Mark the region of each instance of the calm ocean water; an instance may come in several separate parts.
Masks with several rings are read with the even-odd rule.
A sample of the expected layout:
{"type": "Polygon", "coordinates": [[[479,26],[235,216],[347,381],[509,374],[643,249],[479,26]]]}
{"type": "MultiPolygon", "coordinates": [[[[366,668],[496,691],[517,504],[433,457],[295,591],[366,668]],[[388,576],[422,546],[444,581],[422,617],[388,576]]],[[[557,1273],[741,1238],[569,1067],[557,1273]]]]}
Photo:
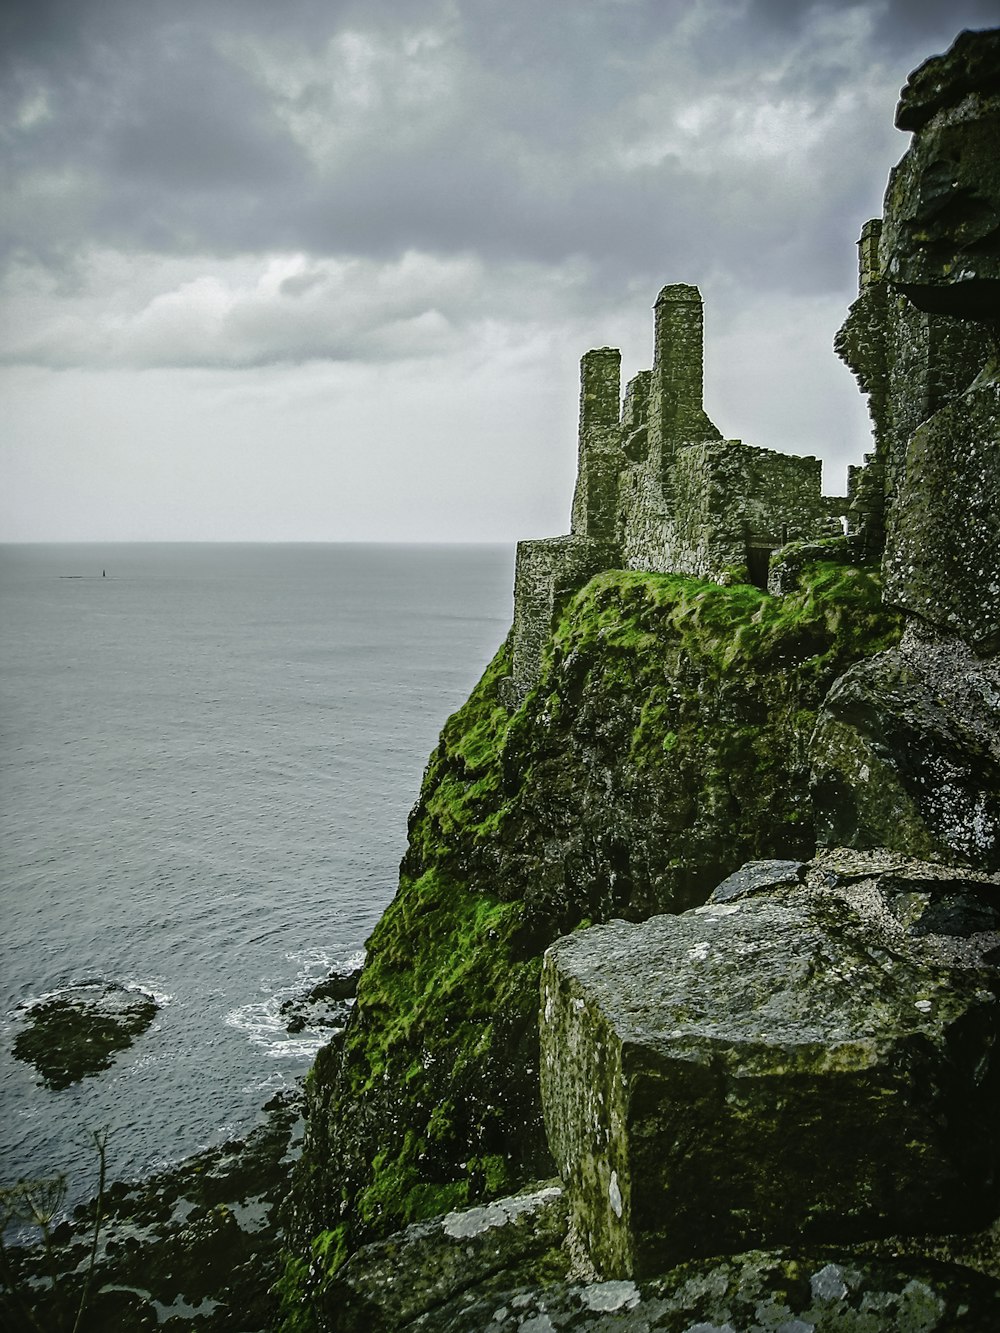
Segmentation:
{"type": "Polygon", "coordinates": [[[321,1040],[314,1032],[288,1037],[277,1018],[280,1003],[359,951],[394,889],[408,811],[416,798],[423,766],[446,716],[463,701],[510,623],[513,552],[509,547],[64,545],[0,548],[0,897],[3,963],[0,979],[0,1182],[66,1169],[75,1198],[90,1192],[94,1165],[87,1130],[110,1124],[109,1173],[135,1176],[248,1128],[267,1096],[302,1076],[321,1040]],[[57,1093],[41,1088],[33,1069],[10,1056],[20,1003],[93,977],[142,986],[164,999],[155,1024],[105,1072],[57,1093]]]}

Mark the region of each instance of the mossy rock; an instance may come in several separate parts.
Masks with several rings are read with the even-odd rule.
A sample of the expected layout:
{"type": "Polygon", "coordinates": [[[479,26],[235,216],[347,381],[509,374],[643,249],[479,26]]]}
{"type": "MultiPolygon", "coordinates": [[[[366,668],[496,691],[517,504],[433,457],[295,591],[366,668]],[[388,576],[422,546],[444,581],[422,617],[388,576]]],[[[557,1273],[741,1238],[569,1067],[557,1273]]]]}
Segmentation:
{"type": "Polygon", "coordinates": [[[114,983],[92,982],[66,988],[49,997],[24,1007],[25,1025],[14,1038],[13,1053],[16,1058],[33,1065],[49,1088],[57,1090],[109,1068],[115,1054],[128,1048],[151,1024],[159,1007],[154,997],[146,992],[114,983]]]}

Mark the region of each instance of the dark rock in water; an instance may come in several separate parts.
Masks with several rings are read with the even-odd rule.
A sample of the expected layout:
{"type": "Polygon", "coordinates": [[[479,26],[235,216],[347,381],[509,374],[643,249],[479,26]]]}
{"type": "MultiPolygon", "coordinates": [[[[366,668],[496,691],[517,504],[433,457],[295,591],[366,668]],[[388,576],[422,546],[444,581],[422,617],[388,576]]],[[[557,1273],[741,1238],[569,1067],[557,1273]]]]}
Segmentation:
{"type": "Polygon", "coordinates": [[[343,1029],[349,1017],[363,965],[346,971],[336,969],[304,994],[285,1001],[281,1006],[279,1012],[285,1020],[286,1030],[292,1034],[308,1029],[343,1029]]]}
{"type": "Polygon", "coordinates": [[[845,1253],[788,1254],[780,1252],[753,1252],[730,1258],[686,1264],[647,1284],[621,1280],[482,1289],[474,1285],[406,1327],[416,1333],[597,1333],[738,1333],[917,1333],[992,1333],[1000,1324],[1000,1286],[994,1281],[956,1265],[938,1265],[900,1260],[875,1261],[845,1253]]]}
{"type": "Polygon", "coordinates": [[[325,980],[318,983],[307,993],[306,999],[313,1001],[324,1000],[336,1000],[341,1001],[355,998],[358,982],[364,966],[360,965],[347,971],[334,970],[325,980]]]}
{"type": "Polygon", "coordinates": [[[49,1088],[62,1089],[86,1076],[98,1073],[110,1067],[114,1054],[126,1049],[148,1028],[158,1010],[158,1004],[151,994],[114,983],[94,982],[66,988],[53,996],[25,1006],[25,1026],[14,1039],[13,1052],[15,1057],[33,1065],[49,1088]]]}
{"type": "MultiPolygon", "coordinates": [[[[793,882],[779,863],[770,893],[759,875],[754,897],[636,923],[615,922],[566,936],[548,951],[543,973],[542,1090],[547,1129],[578,1232],[599,1275],[611,1278],[650,1276],[691,1257],[736,1252],[757,1245],[828,1242],[986,1226],[1000,1201],[999,1158],[990,1145],[1000,1086],[1000,1065],[993,1054],[1000,1032],[1000,976],[990,962],[1000,942],[1000,887],[994,878],[900,859],[887,875],[862,854],[857,870],[870,872],[841,887],[823,857],[804,869],[803,883],[793,882]]],[[[832,865],[850,869],[851,853],[842,851],[832,865]]]]}

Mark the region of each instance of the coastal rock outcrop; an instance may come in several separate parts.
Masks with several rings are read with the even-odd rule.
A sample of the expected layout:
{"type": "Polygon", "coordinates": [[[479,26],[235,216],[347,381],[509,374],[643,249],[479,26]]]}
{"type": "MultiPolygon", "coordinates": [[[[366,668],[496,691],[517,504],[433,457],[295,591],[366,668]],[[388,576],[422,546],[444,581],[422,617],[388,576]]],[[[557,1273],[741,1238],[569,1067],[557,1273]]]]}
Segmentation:
{"type": "Polygon", "coordinates": [[[547,951],[542,982],[541,1077],[546,1126],[578,1235],[600,1277],[650,1277],[690,1258],[779,1245],[842,1242],[887,1235],[962,1230],[988,1224],[1000,1205],[1000,1181],[991,1128],[1000,1089],[1000,971],[988,961],[1000,950],[1000,880],[919,862],[840,851],[801,869],[801,884],[780,869],[754,877],[751,891],[677,915],[660,915],[639,924],[614,922],[565,937],[547,951]]]}
{"type": "Polygon", "coordinates": [[[498,695],[509,668],[509,649],[503,649],[467,703],[446,725],[412,816],[399,892],[376,927],[343,1043],[319,1052],[312,1081],[304,1168],[294,1195],[299,1235],[331,1258],[405,1224],[512,1190],[553,1170],[542,1122],[538,1074],[538,983],[542,950],[557,937],[587,923],[694,907],[748,858],[807,859],[815,844],[809,789],[808,745],[824,695],[849,664],[896,642],[898,621],[881,607],[877,578],[853,566],[818,564],[803,570],[797,591],[779,600],[747,584],[728,588],[679,576],[620,571],[599,576],[567,606],[538,689],[513,716],[498,695]]]}
{"type": "Polygon", "coordinates": [[[825,699],[810,746],[817,837],[822,844],[860,847],[887,847],[922,855],[938,855],[989,870],[1000,869],[1000,659],[982,659],[959,639],[910,626],[898,646],[853,667],[837,681],[825,699]]]}
{"type": "Polygon", "coordinates": [[[116,1053],[128,1048],[151,1024],[159,1007],[154,996],[142,990],[112,982],[91,981],[69,986],[24,1006],[24,1023],[14,1039],[13,1053],[16,1058],[33,1065],[49,1088],[57,1090],[109,1068],[116,1053]]]}
{"type": "Polygon", "coordinates": [[[946,54],[931,58],[910,75],[896,111],[896,127],[915,132],[913,144],[889,179],[883,240],[888,254],[886,277],[918,310],[995,321],[1000,315],[1000,161],[995,150],[1000,131],[1000,31],[963,32],[946,54]]]}

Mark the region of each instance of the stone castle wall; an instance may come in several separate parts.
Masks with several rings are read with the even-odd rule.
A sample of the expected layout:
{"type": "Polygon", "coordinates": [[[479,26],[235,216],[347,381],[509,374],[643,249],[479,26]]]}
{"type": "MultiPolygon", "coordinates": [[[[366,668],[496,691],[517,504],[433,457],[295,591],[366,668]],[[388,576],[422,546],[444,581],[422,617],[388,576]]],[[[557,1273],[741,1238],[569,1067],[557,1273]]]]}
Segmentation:
{"type": "Polygon", "coordinates": [[[655,305],[653,365],[631,380],[621,401],[619,350],[607,347],[589,351],[582,357],[577,478],[569,536],[519,543],[515,584],[513,673],[504,691],[509,704],[516,704],[539,677],[543,646],[566,599],[598,571],[614,568],[680,573],[725,583],[751,578],[764,587],[771,552],[789,541],[818,538],[841,530],[837,516],[846,512],[846,501],[822,496],[820,459],[782,454],[723,438],[703,409],[703,310],[699,289],[686,283],[664,286],[655,305]]]}

